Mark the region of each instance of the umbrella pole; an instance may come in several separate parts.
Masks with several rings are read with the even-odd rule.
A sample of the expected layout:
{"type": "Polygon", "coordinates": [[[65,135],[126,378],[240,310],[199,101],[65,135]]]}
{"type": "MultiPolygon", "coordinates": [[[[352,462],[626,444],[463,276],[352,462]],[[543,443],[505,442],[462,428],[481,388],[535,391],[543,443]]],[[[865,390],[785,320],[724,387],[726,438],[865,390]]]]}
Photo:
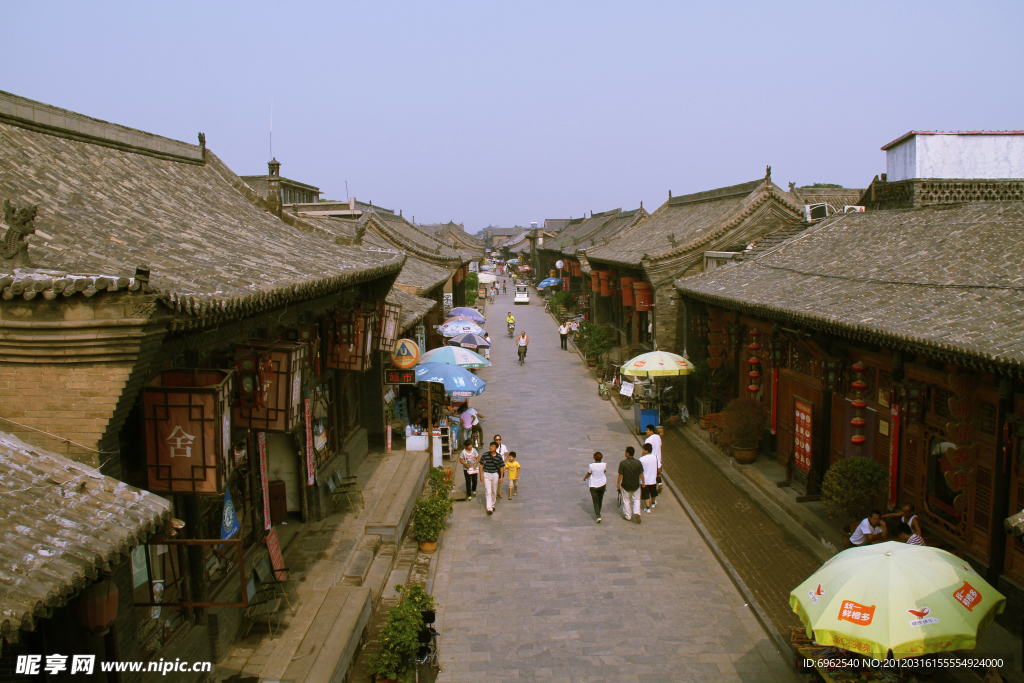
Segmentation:
{"type": "Polygon", "coordinates": [[[432,410],[432,383],[427,382],[428,396],[427,404],[428,422],[428,453],[429,460],[432,465],[433,449],[433,433],[432,410]]]}

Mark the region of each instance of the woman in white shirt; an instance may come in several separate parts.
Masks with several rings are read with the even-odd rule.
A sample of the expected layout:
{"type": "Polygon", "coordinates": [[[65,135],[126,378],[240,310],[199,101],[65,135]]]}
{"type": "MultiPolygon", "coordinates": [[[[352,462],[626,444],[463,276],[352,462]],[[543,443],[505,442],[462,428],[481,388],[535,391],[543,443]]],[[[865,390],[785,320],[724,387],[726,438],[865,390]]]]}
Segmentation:
{"type": "Polygon", "coordinates": [[[589,470],[584,479],[585,482],[589,478],[589,485],[596,517],[596,522],[601,524],[601,514],[603,499],[606,489],[606,464],[602,462],[603,456],[601,452],[595,452],[593,456],[594,462],[589,465],[589,470]]]}
{"type": "Polygon", "coordinates": [[[465,440],[464,449],[460,452],[459,459],[463,466],[463,471],[465,478],[467,498],[470,499],[474,497],[476,492],[478,480],[478,468],[479,454],[473,446],[472,440],[465,440]]]}

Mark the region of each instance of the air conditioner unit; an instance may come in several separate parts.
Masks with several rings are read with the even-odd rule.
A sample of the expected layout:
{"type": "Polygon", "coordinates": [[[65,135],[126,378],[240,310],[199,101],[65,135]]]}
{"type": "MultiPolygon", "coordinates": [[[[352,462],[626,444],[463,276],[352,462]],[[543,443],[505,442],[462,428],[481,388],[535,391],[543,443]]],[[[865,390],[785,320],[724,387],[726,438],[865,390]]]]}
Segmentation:
{"type": "Polygon", "coordinates": [[[844,213],[855,212],[865,212],[866,206],[846,205],[844,208],[844,213]]]}
{"type": "Polygon", "coordinates": [[[829,205],[825,203],[816,203],[818,204],[804,205],[804,216],[806,221],[809,222],[822,219],[827,217],[830,209],[829,205]]]}

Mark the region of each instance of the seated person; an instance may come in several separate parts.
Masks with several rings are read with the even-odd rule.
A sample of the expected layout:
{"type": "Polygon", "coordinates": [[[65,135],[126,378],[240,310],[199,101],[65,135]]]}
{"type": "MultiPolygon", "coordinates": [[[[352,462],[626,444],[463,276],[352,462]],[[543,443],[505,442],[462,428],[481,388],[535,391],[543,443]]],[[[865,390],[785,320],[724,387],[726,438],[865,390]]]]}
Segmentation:
{"type": "Polygon", "coordinates": [[[870,515],[859,523],[849,538],[851,545],[855,546],[859,546],[887,541],[887,530],[881,519],[881,513],[877,510],[872,510],[870,515]]]}
{"type": "Polygon", "coordinates": [[[920,523],[916,514],[915,507],[912,503],[907,503],[902,506],[901,511],[891,513],[883,515],[883,519],[899,518],[896,523],[897,527],[901,523],[907,524],[911,529],[913,534],[921,536],[921,528],[920,523]]]}
{"type": "Polygon", "coordinates": [[[907,524],[901,522],[898,527],[897,531],[900,541],[907,544],[924,546],[925,544],[924,539],[918,534],[907,524]]]}

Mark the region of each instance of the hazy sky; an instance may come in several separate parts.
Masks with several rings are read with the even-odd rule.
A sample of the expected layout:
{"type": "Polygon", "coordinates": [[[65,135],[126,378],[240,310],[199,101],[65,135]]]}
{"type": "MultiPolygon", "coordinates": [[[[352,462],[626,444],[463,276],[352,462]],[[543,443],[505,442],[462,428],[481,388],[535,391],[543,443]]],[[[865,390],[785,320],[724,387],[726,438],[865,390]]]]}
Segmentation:
{"type": "Polygon", "coordinates": [[[240,175],[266,173],[272,98],[274,151],[284,176],[321,187],[328,199],[355,197],[402,211],[420,223],[457,221],[473,232],[489,224],[508,226],[641,204],[651,211],[674,195],[759,179],[771,163],[776,184],[830,182],[861,188],[886,167],[879,147],[911,129],[1024,129],[1024,93],[1018,72],[1024,60],[1023,2],[506,2],[434,2],[121,3],[4,2],[0,89],[110,121],[191,142],[204,130],[210,148],[240,175]]]}

